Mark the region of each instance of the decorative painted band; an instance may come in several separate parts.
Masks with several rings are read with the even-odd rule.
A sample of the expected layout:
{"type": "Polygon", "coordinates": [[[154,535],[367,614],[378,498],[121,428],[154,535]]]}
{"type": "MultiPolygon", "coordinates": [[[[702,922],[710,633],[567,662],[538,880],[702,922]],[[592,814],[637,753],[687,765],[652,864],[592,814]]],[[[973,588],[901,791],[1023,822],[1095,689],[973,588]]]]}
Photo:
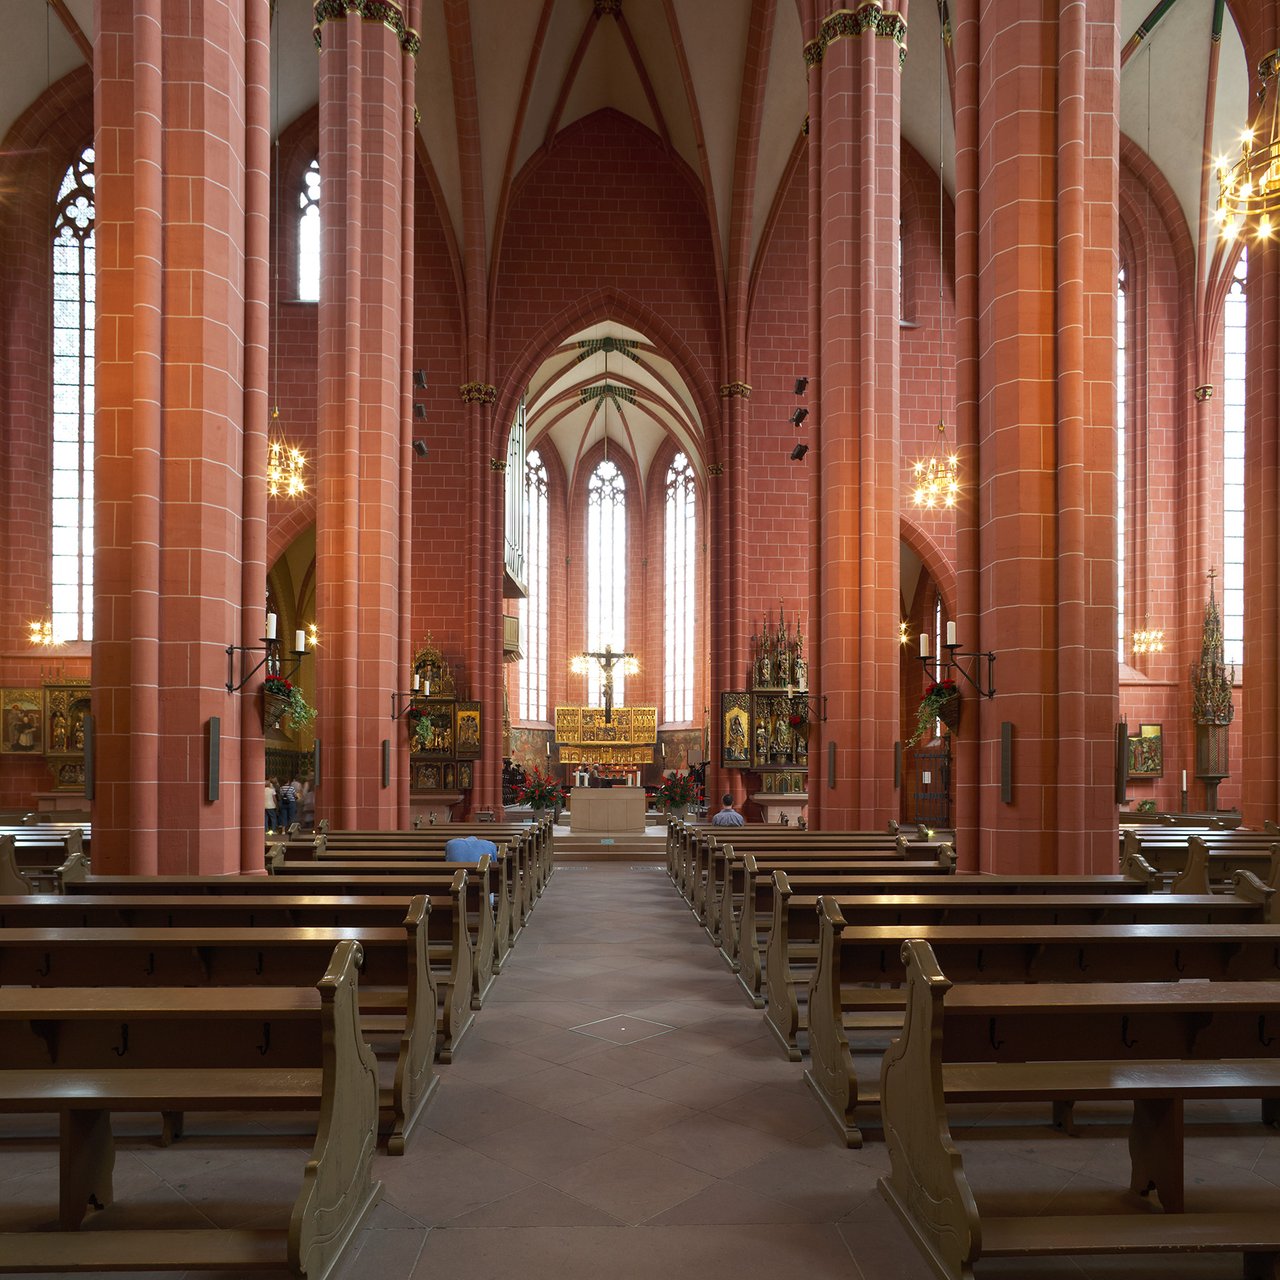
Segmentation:
{"type": "Polygon", "coordinates": [[[322,45],[322,28],[326,22],[345,17],[349,13],[358,13],[365,21],[381,23],[395,34],[404,52],[415,58],[421,46],[421,38],[418,32],[406,26],[402,6],[395,0],[313,0],[313,36],[318,50],[322,45]]]}
{"type": "Polygon", "coordinates": [[[496,387],[490,384],[486,384],[476,381],[470,381],[460,385],[459,389],[460,397],[464,403],[472,403],[491,404],[496,401],[496,387]]]}
{"type": "Polygon", "coordinates": [[[827,46],[839,39],[862,35],[870,31],[875,35],[893,40],[898,46],[899,70],[905,64],[907,25],[905,20],[898,12],[884,12],[882,0],[868,0],[855,9],[840,9],[828,16],[820,25],[817,38],[805,44],[803,53],[806,66],[811,68],[821,62],[827,46]]]}
{"type": "Polygon", "coordinates": [[[753,387],[741,381],[735,381],[720,386],[720,398],[727,398],[738,396],[745,398],[749,398],[753,387]]]}

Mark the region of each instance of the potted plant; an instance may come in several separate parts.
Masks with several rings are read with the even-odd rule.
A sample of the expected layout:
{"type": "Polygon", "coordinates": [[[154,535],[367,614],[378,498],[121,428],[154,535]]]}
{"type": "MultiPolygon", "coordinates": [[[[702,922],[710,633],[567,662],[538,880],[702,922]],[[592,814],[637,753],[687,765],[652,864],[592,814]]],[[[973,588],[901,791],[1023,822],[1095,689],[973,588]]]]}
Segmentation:
{"type": "Polygon", "coordinates": [[[265,724],[270,728],[278,727],[282,719],[288,717],[295,732],[310,726],[314,722],[317,712],[306,700],[300,689],[296,688],[289,680],[281,677],[270,677],[264,681],[265,724]]]}
{"type": "Polygon", "coordinates": [[[915,730],[905,745],[913,746],[932,729],[935,720],[941,720],[954,733],[958,727],[961,707],[959,691],[954,680],[948,678],[932,683],[926,691],[917,710],[915,730]]]}
{"type": "Polygon", "coordinates": [[[701,799],[701,791],[696,778],[690,773],[677,773],[664,779],[654,793],[655,802],[668,810],[669,816],[680,818],[685,816],[690,805],[698,803],[701,799]]]}
{"type": "Polygon", "coordinates": [[[557,780],[533,767],[526,772],[524,783],[515,787],[515,795],[518,803],[525,804],[536,810],[553,809],[558,819],[559,812],[564,803],[567,791],[557,780]]]}

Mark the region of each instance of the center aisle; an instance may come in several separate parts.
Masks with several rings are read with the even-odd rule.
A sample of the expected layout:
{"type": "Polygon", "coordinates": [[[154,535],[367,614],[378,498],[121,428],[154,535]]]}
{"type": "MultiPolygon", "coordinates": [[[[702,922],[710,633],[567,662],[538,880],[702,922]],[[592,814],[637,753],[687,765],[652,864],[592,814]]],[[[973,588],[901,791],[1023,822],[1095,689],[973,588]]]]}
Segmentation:
{"type": "Polygon", "coordinates": [[[837,1142],[793,1063],[786,1063],[661,868],[561,863],[454,1063],[439,1069],[443,1083],[423,1122],[430,1128],[402,1159],[379,1158],[376,1173],[386,1189],[357,1253],[344,1261],[342,1276],[464,1280],[633,1280],[681,1276],[750,1280],[800,1275],[843,1280],[924,1280],[929,1274],[875,1190],[886,1161],[877,1143],[852,1153],[837,1142]]]}

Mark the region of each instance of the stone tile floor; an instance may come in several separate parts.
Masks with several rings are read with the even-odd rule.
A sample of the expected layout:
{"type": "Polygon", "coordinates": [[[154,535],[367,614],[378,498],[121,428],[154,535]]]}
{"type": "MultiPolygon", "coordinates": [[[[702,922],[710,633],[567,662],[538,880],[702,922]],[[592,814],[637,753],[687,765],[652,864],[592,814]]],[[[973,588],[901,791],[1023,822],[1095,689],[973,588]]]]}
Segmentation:
{"type": "MultiPolygon", "coordinates": [[[[888,1161],[873,1131],[863,1150],[844,1150],[806,1089],[799,1064],[787,1063],[660,867],[583,863],[560,866],[453,1065],[440,1067],[442,1086],[405,1158],[377,1158],[384,1197],[336,1273],[337,1280],[490,1280],[639,1280],[643,1278],[925,1280],[932,1274],[875,1190],[888,1161]]],[[[123,1224],[143,1215],[172,1227],[275,1222],[294,1194],[310,1137],[306,1117],[196,1116],[181,1144],[160,1150],[149,1117],[118,1123],[117,1205],[103,1215],[123,1224]]],[[[974,1185],[1049,1212],[1114,1201],[1129,1172],[1123,1128],[1098,1108],[1081,1115],[1099,1122],[1081,1138],[1055,1134],[1041,1108],[953,1116],[974,1185]]],[[[1280,1202],[1280,1138],[1224,1106],[1197,1127],[1189,1145],[1188,1192],[1238,1207],[1254,1202],[1272,1213],[1280,1202]]],[[[57,1164],[51,1120],[0,1120],[0,1230],[30,1227],[56,1203],[57,1164]]],[[[983,1265],[982,1275],[1033,1277],[1235,1277],[1239,1258],[1074,1260],[983,1265]]]]}

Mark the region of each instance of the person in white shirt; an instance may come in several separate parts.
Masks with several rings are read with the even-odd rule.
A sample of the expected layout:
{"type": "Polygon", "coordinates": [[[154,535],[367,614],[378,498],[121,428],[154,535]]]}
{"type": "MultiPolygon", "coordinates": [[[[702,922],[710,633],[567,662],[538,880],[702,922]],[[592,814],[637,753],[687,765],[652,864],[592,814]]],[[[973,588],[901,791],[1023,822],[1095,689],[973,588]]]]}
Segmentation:
{"type": "Polygon", "coordinates": [[[742,815],[735,809],[732,795],[726,792],[722,798],[722,808],[712,818],[713,825],[732,826],[746,825],[742,815]]]}

